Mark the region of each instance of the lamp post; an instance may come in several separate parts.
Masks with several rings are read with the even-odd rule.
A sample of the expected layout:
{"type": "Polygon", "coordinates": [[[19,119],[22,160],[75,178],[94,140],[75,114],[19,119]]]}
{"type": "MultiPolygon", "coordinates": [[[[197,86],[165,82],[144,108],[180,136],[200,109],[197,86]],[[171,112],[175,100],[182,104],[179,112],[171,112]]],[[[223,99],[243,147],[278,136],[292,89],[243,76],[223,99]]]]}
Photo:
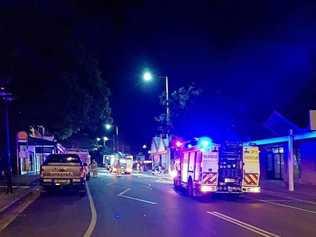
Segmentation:
{"type": "MultiPolygon", "coordinates": [[[[169,80],[168,76],[156,76],[157,78],[164,79],[165,85],[166,103],[166,109],[165,107],[166,113],[166,139],[168,144],[167,147],[167,169],[171,168],[170,167],[170,151],[169,147],[170,143],[169,136],[170,117],[170,113],[169,94],[169,80]]],[[[145,71],[143,75],[143,79],[145,82],[149,82],[153,80],[154,76],[153,75],[150,71],[145,71]]]]}
{"type": "Polygon", "coordinates": [[[113,139],[113,151],[117,151],[118,153],[119,147],[119,129],[117,125],[113,125],[108,123],[106,124],[105,125],[105,129],[108,130],[112,130],[113,126],[115,130],[114,133],[115,131],[115,133],[113,137],[115,137],[115,139],[113,139]]]}
{"type": "Polygon", "coordinates": [[[11,181],[12,171],[11,152],[10,135],[9,114],[9,103],[13,100],[13,96],[12,93],[8,92],[4,87],[0,87],[0,97],[3,101],[4,103],[4,123],[6,138],[5,146],[6,154],[6,158],[5,156],[6,162],[6,168],[7,184],[8,182],[7,188],[7,192],[11,192],[12,194],[12,183],[11,181]]]}
{"type": "MultiPolygon", "coordinates": [[[[168,76],[157,76],[158,78],[163,79],[164,79],[165,83],[165,87],[166,101],[166,135],[168,139],[169,132],[170,114],[169,96],[169,80],[168,76]]],[[[153,80],[154,76],[149,71],[145,71],[143,75],[143,79],[145,82],[149,82],[153,80]]]]}

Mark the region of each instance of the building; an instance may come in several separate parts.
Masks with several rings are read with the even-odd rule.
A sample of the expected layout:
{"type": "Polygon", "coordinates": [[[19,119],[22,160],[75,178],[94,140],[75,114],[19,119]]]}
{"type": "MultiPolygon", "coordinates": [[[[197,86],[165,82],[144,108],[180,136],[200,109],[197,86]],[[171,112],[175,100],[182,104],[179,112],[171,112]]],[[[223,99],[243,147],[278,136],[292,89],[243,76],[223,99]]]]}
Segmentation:
{"type": "MultiPolygon", "coordinates": [[[[276,137],[258,140],[251,141],[246,143],[258,145],[260,149],[260,160],[261,178],[264,180],[278,180],[282,181],[287,182],[288,178],[288,146],[289,136],[284,136],[280,137],[276,137]]],[[[312,184],[316,185],[316,131],[307,132],[298,134],[294,134],[294,179],[295,183],[306,184],[312,184]]]]}
{"type": "Polygon", "coordinates": [[[63,153],[64,149],[61,145],[54,140],[52,136],[32,136],[35,134],[29,134],[25,131],[21,131],[17,133],[16,146],[17,150],[16,163],[16,169],[18,174],[36,174],[40,172],[40,167],[43,163],[48,155],[56,153],[63,153]]]}
{"type": "Polygon", "coordinates": [[[284,182],[288,182],[288,167],[289,145],[289,130],[293,131],[294,178],[294,182],[298,184],[312,184],[316,185],[316,131],[313,131],[314,126],[316,129],[316,112],[311,111],[310,116],[310,128],[301,128],[278,112],[273,112],[264,125],[266,132],[270,132],[270,137],[265,139],[258,139],[247,142],[258,145],[260,149],[260,155],[261,177],[262,180],[279,180],[284,182]]]}
{"type": "Polygon", "coordinates": [[[169,143],[167,139],[168,138],[164,138],[161,136],[157,136],[153,137],[150,150],[150,156],[152,160],[152,165],[153,169],[155,169],[159,167],[159,166],[163,168],[164,170],[168,170],[170,163],[170,156],[171,152],[169,147],[169,143]]]}

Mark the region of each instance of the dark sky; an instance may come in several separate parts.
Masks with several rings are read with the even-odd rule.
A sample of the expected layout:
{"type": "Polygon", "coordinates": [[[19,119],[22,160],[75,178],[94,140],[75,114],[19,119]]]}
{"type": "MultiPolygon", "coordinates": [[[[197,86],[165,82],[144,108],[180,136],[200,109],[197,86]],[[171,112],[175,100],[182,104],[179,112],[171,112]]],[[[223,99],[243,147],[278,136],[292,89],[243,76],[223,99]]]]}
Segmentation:
{"type": "MultiPolygon", "coordinates": [[[[61,45],[74,40],[83,43],[94,56],[99,60],[104,76],[112,90],[112,99],[113,117],[118,124],[123,139],[136,146],[149,141],[155,130],[153,116],[159,114],[158,96],[163,88],[163,81],[156,81],[150,85],[143,85],[140,76],[144,67],[151,68],[157,74],[169,76],[171,90],[193,82],[204,91],[202,95],[175,121],[177,134],[187,137],[206,135],[217,137],[238,133],[244,137],[255,135],[255,131],[273,110],[278,110],[303,127],[308,125],[308,109],[316,107],[315,93],[316,35],[316,4],[311,1],[266,0],[262,1],[230,1],[220,0],[218,1],[143,1],[105,1],[101,3],[97,1],[69,1],[62,3],[35,1],[31,4],[23,1],[9,1],[1,6],[1,34],[2,50],[10,49],[7,45],[20,44],[31,55],[38,54],[49,62],[61,45]]],[[[53,72],[52,66],[39,60],[33,62],[40,67],[41,75],[45,75],[45,71],[53,72]]],[[[38,100],[36,89],[34,89],[32,104],[38,100]]],[[[3,55],[12,55],[11,50],[3,55]]],[[[50,72],[48,76],[54,77],[50,72]]]]}

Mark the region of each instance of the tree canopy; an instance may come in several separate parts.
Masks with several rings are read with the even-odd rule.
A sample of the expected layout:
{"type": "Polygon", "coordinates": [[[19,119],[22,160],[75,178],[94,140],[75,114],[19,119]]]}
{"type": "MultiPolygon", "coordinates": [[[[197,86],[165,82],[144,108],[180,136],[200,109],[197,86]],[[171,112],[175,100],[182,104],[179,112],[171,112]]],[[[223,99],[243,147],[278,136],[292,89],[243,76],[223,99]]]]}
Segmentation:
{"type": "MultiPolygon", "coordinates": [[[[183,86],[173,91],[169,96],[169,102],[168,100],[170,111],[169,120],[167,123],[167,119],[166,112],[164,112],[154,118],[157,123],[158,121],[158,131],[162,133],[164,133],[172,131],[174,127],[173,121],[177,117],[183,112],[187,109],[187,108],[193,101],[194,97],[196,97],[200,95],[202,91],[193,84],[192,84],[188,86],[183,86]]],[[[160,105],[164,108],[166,108],[167,103],[166,94],[164,93],[159,97],[160,101],[160,105]]]]}

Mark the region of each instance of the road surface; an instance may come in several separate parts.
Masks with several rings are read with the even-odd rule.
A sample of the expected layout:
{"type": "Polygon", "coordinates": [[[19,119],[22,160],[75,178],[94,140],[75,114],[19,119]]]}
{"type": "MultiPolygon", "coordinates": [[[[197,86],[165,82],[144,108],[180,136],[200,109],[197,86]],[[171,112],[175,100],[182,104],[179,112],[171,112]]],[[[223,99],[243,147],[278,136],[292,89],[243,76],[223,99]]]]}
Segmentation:
{"type": "Polygon", "coordinates": [[[42,194],[9,225],[0,233],[1,237],[38,236],[86,236],[136,237],[147,236],[155,237],[170,236],[204,236],[287,236],[316,236],[316,200],[311,197],[309,199],[293,198],[272,193],[267,194],[253,195],[237,198],[230,198],[223,196],[211,197],[195,200],[174,191],[171,184],[166,179],[139,175],[116,177],[103,172],[96,178],[92,178],[89,182],[89,188],[91,195],[81,197],[75,193],[42,194]],[[91,214],[91,210],[95,210],[95,216],[91,214]]]}

